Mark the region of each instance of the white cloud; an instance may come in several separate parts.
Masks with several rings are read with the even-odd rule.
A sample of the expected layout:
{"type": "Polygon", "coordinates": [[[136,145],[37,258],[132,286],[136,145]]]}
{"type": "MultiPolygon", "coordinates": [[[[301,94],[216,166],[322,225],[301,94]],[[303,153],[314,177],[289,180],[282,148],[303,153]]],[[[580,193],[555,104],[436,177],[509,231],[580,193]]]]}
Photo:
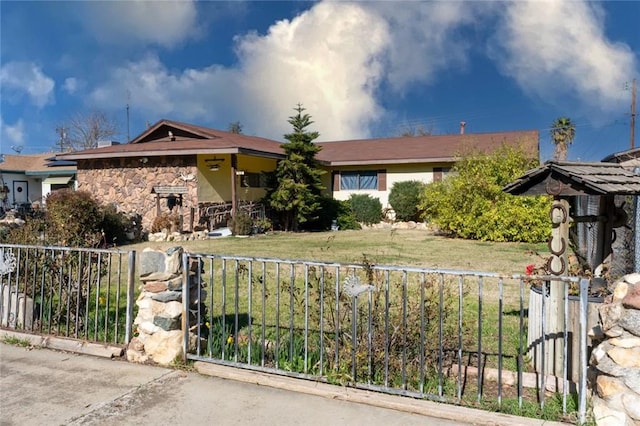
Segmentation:
{"type": "Polygon", "coordinates": [[[507,3],[502,20],[492,44],[492,55],[503,72],[514,79],[527,94],[550,103],[566,103],[567,97],[572,98],[576,108],[592,111],[589,115],[595,118],[601,113],[611,112],[620,106],[620,100],[627,96],[622,92],[623,85],[637,70],[637,63],[633,53],[627,45],[609,40],[604,33],[603,11],[597,4],[581,1],[564,1],[548,2],[520,1],[507,3]]]}
{"type": "Polygon", "coordinates": [[[63,88],[68,94],[72,95],[85,86],[85,85],[84,81],[78,79],[78,78],[73,77],[69,77],[64,80],[63,88]]]}
{"type": "Polygon", "coordinates": [[[86,29],[92,33],[100,41],[110,43],[123,44],[152,43],[167,47],[172,47],[198,33],[196,4],[193,0],[166,1],[128,0],[124,1],[85,2],[79,10],[80,18],[86,29]]]}
{"type": "Polygon", "coordinates": [[[384,76],[384,64],[381,57],[389,46],[389,30],[385,21],[359,4],[333,3],[321,3],[290,21],[284,20],[273,25],[265,36],[249,35],[238,39],[237,51],[241,62],[240,88],[249,105],[258,105],[253,111],[261,116],[260,121],[253,126],[258,134],[267,134],[279,137],[290,130],[286,118],[294,114],[293,107],[299,102],[303,104],[315,122],[313,129],[320,131],[322,140],[363,137],[368,135],[369,124],[385,112],[374,95],[384,76]]]}
{"type": "Polygon", "coordinates": [[[20,119],[12,125],[4,122],[0,116],[0,134],[3,141],[7,142],[9,143],[5,145],[14,146],[23,146],[25,139],[25,134],[24,123],[22,119],[20,119]]]}
{"type": "Polygon", "coordinates": [[[467,65],[467,57],[471,44],[469,38],[465,39],[459,29],[483,16],[483,6],[474,3],[455,1],[448,2],[440,1],[416,2],[375,2],[363,3],[364,7],[377,13],[388,22],[391,41],[386,57],[388,65],[388,81],[394,89],[401,91],[414,83],[431,83],[436,78],[436,73],[449,68],[461,69],[467,65]]]}
{"type": "Polygon", "coordinates": [[[329,3],[316,5],[291,21],[281,21],[273,25],[265,36],[251,35],[237,38],[238,67],[233,69],[214,66],[198,69],[187,69],[179,72],[169,71],[155,55],[116,68],[106,82],[91,93],[90,100],[94,105],[117,107],[122,105],[122,94],[130,90],[132,108],[160,116],[220,123],[219,127],[240,120],[251,133],[279,139],[291,129],[286,119],[293,114],[293,107],[299,102],[303,104],[315,122],[313,127],[321,132],[323,139],[367,136],[369,123],[384,112],[375,99],[375,91],[383,76],[383,65],[378,57],[388,47],[388,30],[385,21],[356,4],[329,3]]]}
{"type": "Polygon", "coordinates": [[[41,68],[34,63],[24,62],[10,62],[0,67],[0,85],[9,91],[11,95],[19,95],[26,94],[34,104],[40,108],[54,102],[54,90],[55,84],[54,80],[44,74],[41,68]]]}
{"type": "MultiPolygon", "coordinates": [[[[169,69],[154,54],[114,68],[100,86],[91,91],[89,102],[100,108],[122,108],[128,90],[131,94],[131,110],[151,121],[166,117],[222,128],[231,122],[240,121],[248,133],[279,139],[291,129],[287,121],[298,101],[302,103],[315,122],[311,129],[320,131],[322,140],[368,137],[371,128],[388,114],[380,98],[381,90],[391,88],[397,97],[419,85],[436,84],[440,74],[465,72],[470,65],[470,55],[485,55],[488,42],[490,55],[502,72],[515,80],[525,93],[546,103],[574,98],[580,104],[597,111],[613,109],[623,94],[620,88],[637,64],[628,46],[607,39],[600,9],[587,2],[437,2],[318,2],[294,18],[274,23],[265,34],[250,33],[236,37],[237,64],[232,67],[213,65],[197,69],[169,69]],[[487,40],[488,31],[495,31],[491,39],[487,40]]],[[[166,39],[174,43],[188,36],[183,32],[166,39]]],[[[161,28],[162,24],[155,22],[149,29],[161,28]]]]}
{"type": "Polygon", "coordinates": [[[149,55],[137,62],[131,62],[113,70],[109,79],[90,93],[89,101],[100,108],[122,108],[129,91],[132,110],[155,116],[151,121],[161,117],[168,118],[195,119],[215,119],[228,103],[226,98],[237,84],[233,72],[214,66],[198,70],[190,68],[176,74],[169,70],[153,55],[149,55]]]}

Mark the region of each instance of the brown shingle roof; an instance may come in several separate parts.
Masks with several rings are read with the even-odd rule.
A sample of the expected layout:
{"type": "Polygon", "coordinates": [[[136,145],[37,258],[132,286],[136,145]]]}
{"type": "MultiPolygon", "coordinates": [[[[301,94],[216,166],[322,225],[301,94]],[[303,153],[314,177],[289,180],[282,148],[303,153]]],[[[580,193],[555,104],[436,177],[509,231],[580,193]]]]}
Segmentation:
{"type": "Polygon", "coordinates": [[[547,194],[560,196],[583,195],[635,195],[640,194],[640,177],[625,169],[619,164],[615,163],[595,162],[591,163],[585,162],[548,162],[540,167],[530,170],[513,182],[503,188],[505,192],[515,195],[543,195],[547,194]]]}
{"type": "Polygon", "coordinates": [[[334,165],[383,164],[398,163],[433,162],[449,162],[454,161],[462,154],[471,149],[483,152],[490,152],[500,147],[503,143],[514,144],[521,143],[526,152],[537,159],[538,155],[538,131],[516,131],[508,132],[468,134],[460,135],[420,136],[329,142],[318,143],[322,149],[317,156],[318,160],[334,165]]]}
{"type": "Polygon", "coordinates": [[[244,153],[268,157],[283,157],[283,151],[279,142],[263,138],[221,131],[169,120],[161,120],[127,144],[121,144],[81,151],[59,154],[56,158],[72,160],[98,158],[176,155],[244,153]],[[169,135],[170,131],[174,137],[169,135]]]}
{"type": "MultiPolygon", "coordinates": [[[[432,162],[453,162],[463,153],[471,149],[484,152],[490,152],[505,143],[513,144],[520,143],[530,155],[537,158],[538,154],[538,131],[520,131],[514,132],[485,133],[458,135],[403,137],[329,142],[317,143],[322,149],[317,156],[318,161],[331,165],[381,164],[432,162]]],[[[280,142],[264,138],[227,132],[170,120],[161,120],[128,143],[57,155],[61,159],[72,160],[121,157],[173,155],[216,154],[243,153],[274,158],[282,158],[284,154],[280,142]]]]}
{"type": "MultiPolygon", "coordinates": [[[[35,172],[51,172],[52,168],[49,159],[56,155],[53,153],[39,153],[41,154],[9,155],[10,154],[5,155],[5,161],[0,164],[0,171],[5,172],[17,172],[21,173],[24,172],[27,174],[35,172]]],[[[75,170],[75,166],[65,166],[65,169],[70,170],[75,170]]]]}

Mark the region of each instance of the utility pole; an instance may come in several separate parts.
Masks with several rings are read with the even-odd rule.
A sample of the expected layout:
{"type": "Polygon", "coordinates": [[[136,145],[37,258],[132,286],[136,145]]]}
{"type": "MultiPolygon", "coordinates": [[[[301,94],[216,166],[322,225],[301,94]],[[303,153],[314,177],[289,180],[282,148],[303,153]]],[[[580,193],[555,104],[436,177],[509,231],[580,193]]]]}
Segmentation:
{"type": "Polygon", "coordinates": [[[635,144],[635,129],[636,107],[636,79],[633,79],[632,86],[632,98],[631,105],[630,138],[630,144],[632,150],[635,144]]]}
{"type": "Polygon", "coordinates": [[[66,130],[68,130],[64,127],[58,127],[60,128],[56,128],[56,132],[61,136],[57,145],[59,146],[60,150],[60,152],[64,152],[64,150],[66,142],[66,130]]]}
{"type": "Polygon", "coordinates": [[[127,143],[131,142],[130,141],[130,92],[131,91],[127,90],[127,100],[126,109],[127,129],[127,143]]]}

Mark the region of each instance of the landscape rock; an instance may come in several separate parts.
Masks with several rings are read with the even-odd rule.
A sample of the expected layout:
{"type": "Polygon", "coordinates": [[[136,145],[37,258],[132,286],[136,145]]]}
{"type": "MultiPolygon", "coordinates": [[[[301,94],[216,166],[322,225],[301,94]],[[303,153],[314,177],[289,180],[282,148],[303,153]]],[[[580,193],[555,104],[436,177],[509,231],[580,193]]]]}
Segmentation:
{"type": "Polygon", "coordinates": [[[596,380],[596,390],[599,396],[604,399],[609,399],[615,395],[623,393],[629,390],[626,386],[623,381],[617,378],[611,376],[603,375],[599,375],[596,380]]]}
{"type": "Polygon", "coordinates": [[[599,310],[602,327],[605,333],[605,338],[592,352],[590,369],[596,377],[590,379],[589,383],[595,384],[595,393],[592,398],[593,417],[597,426],[622,425],[640,425],[640,311],[637,306],[640,298],[636,291],[640,286],[640,273],[626,276],[615,284],[612,296],[605,299],[605,303],[599,310]]]}
{"type": "Polygon", "coordinates": [[[623,426],[627,425],[627,417],[624,411],[617,410],[611,407],[604,401],[597,397],[592,398],[593,408],[593,416],[598,426],[623,426]]]}
{"type": "Polygon", "coordinates": [[[634,285],[632,289],[626,293],[622,301],[622,305],[626,308],[631,309],[640,310],[640,285],[634,285]]]}
{"type": "Polygon", "coordinates": [[[166,256],[164,252],[157,250],[146,248],[140,253],[140,269],[139,273],[141,277],[150,274],[154,272],[165,271],[165,260],[166,256]]]}
{"type": "Polygon", "coordinates": [[[612,301],[614,302],[618,302],[622,301],[627,294],[630,285],[623,281],[616,283],[613,293],[612,301]]]}
{"type": "Polygon", "coordinates": [[[168,287],[165,281],[150,281],[146,282],[143,286],[143,290],[146,291],[153,293],[158,293],[164,291],[166,291],[168,287]]]}
{"type": "Polygon", "coordinates": [[[152,292],[151,297],[153,300],[166,303],[166,302],[175,301],[182,301],[182,292],[178,291],[164,291],[166,292],[158,293],[153,293],[152,292]]]}
{"type": "Polygon", "coordinates": [[[634,335],[640,337],[640,310],[632,309],[628,309],[625,313],[623,317],[619,321],[620,326],[634,335]]]}
{"type": "Polygon", "coordinates": [[[599,307],[599,313],[603,330],[606,332],[616,326],[621,318],[623,310],[621,303],[612,303],[606,303],[599,307]]]}
{"type": "Polygon", "coordinates": [[[607,353],[610,358],[618,365],[623,367],[636,368],[640,368],[640,348],[632,348],[614,347],[607,352],[607,353]]]}
{"type": "Polygon", "coordinates": [[[622,394],[622,401],[624,408],[629,416],[636,421],[640,421],[640,397],[636,394],[628,393],[622,394]]]}
{"type": "Polygon", "coordinates": [[[631,273],[633,274],[628,274],[623,277],[623,280],[628,283],[634,285],[640,283],[640,273],[631,273]]]}
{"type": "Polygon", "coordinates": [[[181,328],[181,318],[173,318],[162,316],[155,316],[153,319],[153,324],[157,326],[166,331],[177,330],[181,328]]]}

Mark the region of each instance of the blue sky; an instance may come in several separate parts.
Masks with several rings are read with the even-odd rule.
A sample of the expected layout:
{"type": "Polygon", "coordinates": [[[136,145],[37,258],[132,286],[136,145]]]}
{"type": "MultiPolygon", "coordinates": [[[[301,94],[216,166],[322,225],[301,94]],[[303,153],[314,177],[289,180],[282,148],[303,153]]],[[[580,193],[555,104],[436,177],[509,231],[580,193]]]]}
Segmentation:
{"type": "MultiPolygon", "coordinates": [[[[23,146],[22,153],[50,152],[58,139],[55,129],[75,115],[93,110],[104,111],[118,123],[120,132],[116,139],[125,142],[127,134],[126,105],[130,104],[130,133],[132,138],[162,117],[226,130],[231,122],[241,121],[245,133],[280,140],[291,129],[287,121],[298,101],[305,106],[322,141],[395,136],[412,127],[420,127],[435,134],[459,133],[459,121],[466,121],[466,133],[539,129],[542,161],[551,159],[553,148],[549,138],[549,125],[558,116],[569,116],[576,125],[576,138],[568,153],[571,160],[598,161],[609,154],[630,148],[631,81],[640,78],[640,1],[472,1],[350,2],[132,1],[42,2],[1,0],[0,5],[0,96],[1,153],[13,153],[12,147],[23,146]]],[[[636,147],[640,146],[640,125],[636,125],[636,147]]]]}

